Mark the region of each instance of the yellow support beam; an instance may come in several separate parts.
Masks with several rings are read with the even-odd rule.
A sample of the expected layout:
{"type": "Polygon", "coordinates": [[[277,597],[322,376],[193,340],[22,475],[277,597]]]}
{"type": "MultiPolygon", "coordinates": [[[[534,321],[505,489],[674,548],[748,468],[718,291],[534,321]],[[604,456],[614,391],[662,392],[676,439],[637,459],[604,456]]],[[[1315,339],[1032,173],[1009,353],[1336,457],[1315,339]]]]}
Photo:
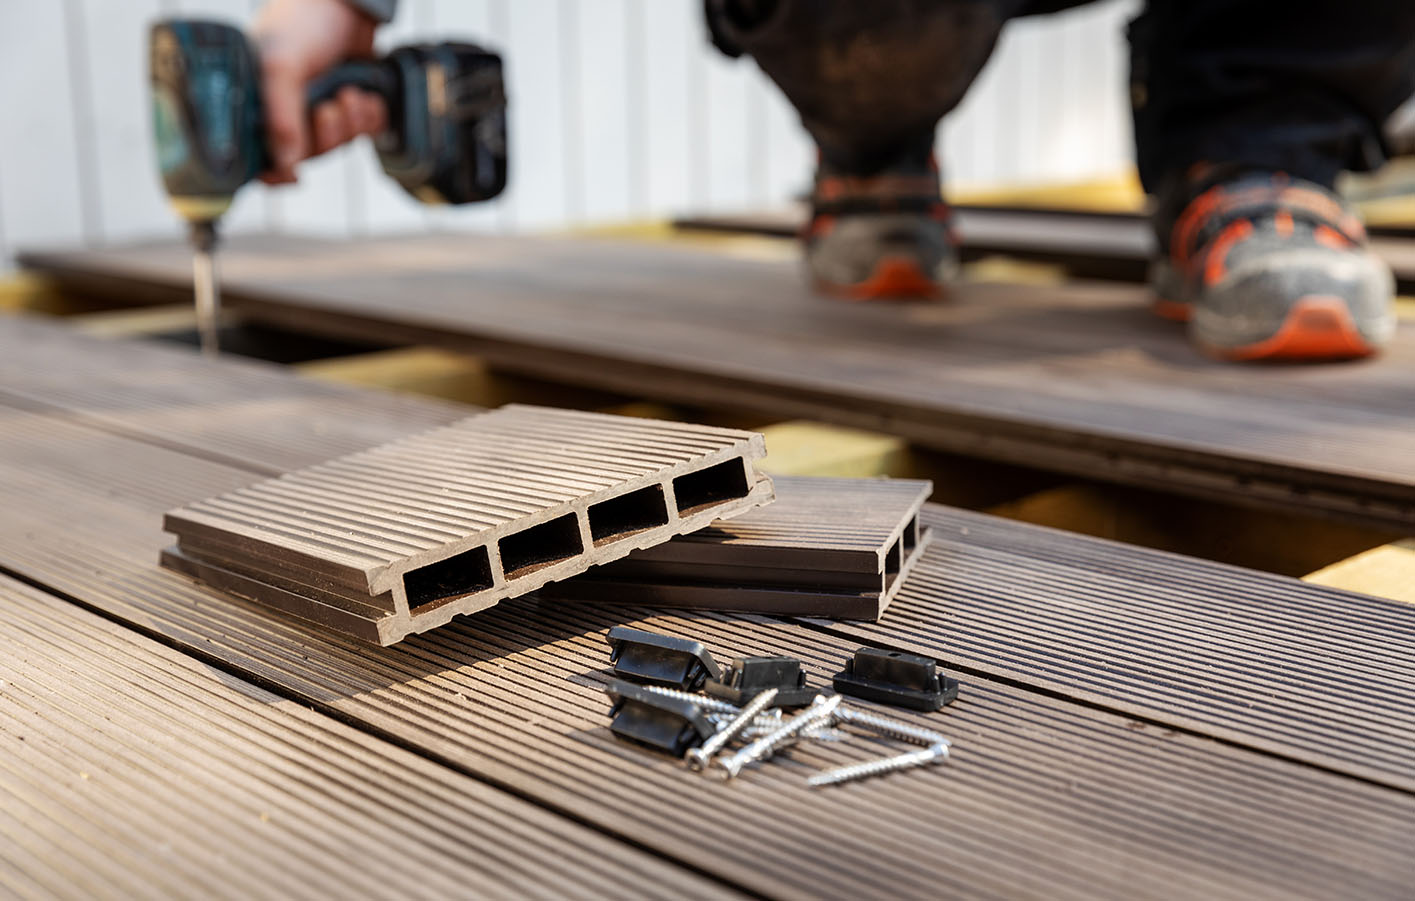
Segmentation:
{"type": "Polygon", "coordinates": [[[1415,539],[1405,539],[1374,548],[1311,573],[1304,577],[1304,581],[1415,604],[1415,539]]]}
{"type": "Polygon", "coordinates": [[[168,333],[195,330],[197,326],[194,306],[189,303],[104,311],[79,314],[68,317],[67,324],[92,337],[105,338],[137,338],[168,333]]]}
{"type": "Polygon", "coordinates": [[[325,381],[434,397],[487,407],[495,407],[514,402],[594,409],[621,400],[613,395],[496,372],[482,359],[441,349],[418,346],[305,362],[291,367],[305,376],[325,381]]]}
{"type": "Polygon", "coordinates": [[[807,421],[789,421],[767,426],[761,429],[766,438],[768,454],[759,467],[769,474],[861,477],[906,475],[911,468],[909,449],[903,438],[807,421]]]}
{"type": "Polygon", "coordinates": [[[1217,502],[1163,494],[1143,489],[1097,484],[1063,484],[990,508],[986,511],[1007,518],[1291,576],[1300,576],[1400,538],[1397,534],[1305,516],[1231,506],[1217,502]]]}
{"type": "Polygon", "coordinates": [[[23,311],[60,315],[69,311],[68,304],[52,282],[45,278],[24,272],[16,272],[0,277],[0,311],[18,312],[23,311]]]}

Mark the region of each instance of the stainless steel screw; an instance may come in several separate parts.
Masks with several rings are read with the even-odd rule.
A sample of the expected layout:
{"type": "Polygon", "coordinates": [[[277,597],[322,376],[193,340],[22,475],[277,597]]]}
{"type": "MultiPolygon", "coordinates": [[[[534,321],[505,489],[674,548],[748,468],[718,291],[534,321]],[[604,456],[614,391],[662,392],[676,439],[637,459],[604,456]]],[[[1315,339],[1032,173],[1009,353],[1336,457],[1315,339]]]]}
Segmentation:
{"type": "Polygon", "coordinates": [[[943,736],[933,731],[866,712],[841,707],[834,712],[833,719],[836,723],[858,726],[880,735],[927,747],[948,743],[943,736]]]}
{"type": "Polygon", "coordinates": [[[740,733],[753,724],[759,713],[772,705],[777,697],[778,689],[772,688],[757,694],[741,711],[736,717],[703,742],[701,746],[689,749],[685,756],[690,768],[699,771],[704,769],[715,755],[740,733]]]}
{"type": "Polygon", "coordinates": [[[778,729],[763,737],[754,741],[727,758],[720,757],[715,760],[726,772],[728,778],[734,778],[746,764],[768,757],[779,748],[796,740],[802,731],[815,723],[829,718],[841,702],[841,696],[837,695],[826,699],[818,697],[811,707],[782,724],[778,729]]]}
{"type": "Polygon", "coordinates": [[[846,741],[849,737],[849,733],[833,727],[830,719],[825,719],[811,725],[802,730],[800,737],[818,741],[833,742],[846,741]]]}
{"type": "MultiPolygon", "coordinates": [[[[780,708],[773,708],[757,714],[749,729],[759,728],[769,730],[778,727],[782,720],[782,713],[780,708]]],[[[720,726],[732,720],[735,716],[724,713],[710,711],[705,714],[709,720],[720,726]]]]}
{"type": "Polygon", "coordinates": [[[859,780],[881,774],[942,761],[949,756],[949,744],[946,740],[924,749],[892,757],[879,759],[822,772],[809,778],[808,783],[812,788],[859,780]]]}
{"type": "MultiPolygon", "coordinates": [[[[829,719],[823,719],[802,730],[799,737],[830,742],[835,742],[848,740],[850,733],[834,727],[833,721],[829,719]]],[[[755,723],[740,734],[737,738],[750,741],[763,737],[780,726],[781,722],[771,723],[764,723],[760,716],[755,723]]]]}
{"type": "Polygon", "coordinates": [[[644,690],[667,697],[691,702],[699,706],[701,710],[707,713],[721,713],[735,717],[741,708],[726,701],[702,695],[655,685],[642,685],[644,690]]]}

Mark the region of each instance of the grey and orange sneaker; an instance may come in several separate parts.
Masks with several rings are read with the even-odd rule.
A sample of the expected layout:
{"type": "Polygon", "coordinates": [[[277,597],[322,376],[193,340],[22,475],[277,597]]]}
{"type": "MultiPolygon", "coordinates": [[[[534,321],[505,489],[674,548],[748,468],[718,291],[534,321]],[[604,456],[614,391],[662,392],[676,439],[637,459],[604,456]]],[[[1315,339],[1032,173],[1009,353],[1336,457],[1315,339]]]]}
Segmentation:
{"type": "Polygon", "coordinates": [[[812,198],[813,214],[803,234],[807,269],[815,287],[824,292],[854,300],[922,298],[939,296],[943,284],[957,274],[958,258],[950,226],[951,213],[942,200],[938,167],[931,156],[918,163],[901,163],[868,177],[832,172],[823,161],[818,167],[812,198]]]}
{"type": "Polygon", "coordinates": [[[1281,173],[1250,171],[1226,177],[1210,166],[1171,182],[1161,196],[1156,222],[1163,254],[1154,269],[1155,311],[1168,318],[1188,321],[1191,338],[1206,353],[1230,360],[1334,360],[1373,355],[1390,340],[1396,326],[1393,309],[1394,279],[1388,266],[1368,249],[1363,225],[1339,197],[1317,184],[1293,179],[1281,173]]]}

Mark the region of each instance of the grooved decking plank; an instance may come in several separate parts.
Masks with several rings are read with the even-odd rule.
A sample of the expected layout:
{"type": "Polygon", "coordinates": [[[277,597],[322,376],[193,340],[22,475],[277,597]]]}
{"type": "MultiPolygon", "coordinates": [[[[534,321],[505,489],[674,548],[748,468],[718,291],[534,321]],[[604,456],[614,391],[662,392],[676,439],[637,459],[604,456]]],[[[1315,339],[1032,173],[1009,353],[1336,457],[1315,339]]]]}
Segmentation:
{"type": "Polygon", "coordinates": [[[260,593],[258,597],[284,610],[385,645],[516,596],[772,501],[772,482],[753,467],[766,452],[761,434],[738,430],[512,404],[449,425],[187,504],[165,514],[164,527],[178,536],[180,553],[164,559],[201,578],[203,561],[286,590],[260,593]]]}
{"type": "Polygon", "coordinates": [[[693,862],[737,886],[778,897],[818,897],[824,884],[840,895],[1116,897],[1316,897],[1338,893],[1399,897],[1415,876],[1407,842],[1415,823],[1415,796],[1396,791],[977,677],[965,678],[964,698],[938,715],[912,717],[955,738],[955,756],[943,767],[830,791],[809,791],[803,781],[810,770],[880,753],[877,745],[812,746],[728,786],[704,780],[669,761],[609,737],[602,685],[608,680],[606,629],[631,619],[634,626],[703,640],[717,657],[773,652],[797,655],[818,684],[836,670],[857,643],[761,617],[680,617],[545,604],[522,598],[390,648],[376,648],[320,632],[238,600],[219,598],[150,562],[163,540],[155,516],[195,482],[208,479],[212,490],[244,476],[220,465],[61,421],[16,412],[5,415],[0,437],[0,504],[23,515],[0,520],[0,565],[294,695],[662,854],[693,862]],[[98,455],[128,461],[107,473],[111,491],[92,481],[67,479],[71,469],[98,455]],[[173,472],[176,484],[150,479],[151,471],[173,472]]]}
{"type": "Polygon", "coordinates": [[[919,526],[919,511],[933,489],[930,480],[862,479],[778,476],[773,479],[777,497],[772,504],[638,552],[634,555],[540,590],[544,598],[874,620],[882,615],[916,564],[932,534],[919,526]]]}
{"type": "MultiPolygon", "coordinates": [[[[803,285],[798,265],[667,246],[571,238],[466,238],[448,235],[333,243],[282,237],[236,239],[223,259],[229,303],[252,318],[343,337],[368,336],[468,350],[510,371],[666,400],[733,407],[892,432],[923,446],[1107,480],[1405,530],[1415,524],[1415,434],[1408,417],[1415,404],[1415,323],[1402,323],[1392,348],[1378,360],[1336,367],[1246,367],[1206,360],[1189,346],[1180,329],[1149,314],[1145,288],[1085,282],[1063,286],[959,285],[945,304],[843,305],[814,295],[803,285]]],[[[177,243],[26,257],[31,265],[114,289],[158,285],[177,292],[189,283],[189,251],[177,243]]]]}
{"type": "Polygon", "coordinates": [[[1415,609],[1401,602],[1306,584],[1302,581],[950,508],[931,507],[924,516],[936,539],[880,623],[819,623],[837,634],[915,652],[1099,704],[1415,791],[1415,609]]]}
{"type": "Polygon", "coordinates": [[[78,333],[60,322],[14,314],[0,318],[0,400],[40,410],[59,411],[113,430],[228,461],[272,475],[456,421],[476,411],[473,407],[356,389],[291,377],[287,368],[235,357],[208,360],[185,349],[148,341],[95,339],[78,333]]]}
{"type": "Polygon", "coordinates": [[[6,750],[0,757],[0,889],[38,897],[456,897],[471,892],[486,898],[593,896],[614,885],[616,895],[658,898],[669,884],[677,896],[737,897],[727,888],[210,667],[41,591],[0,576],[0,742],[6,750]]]}

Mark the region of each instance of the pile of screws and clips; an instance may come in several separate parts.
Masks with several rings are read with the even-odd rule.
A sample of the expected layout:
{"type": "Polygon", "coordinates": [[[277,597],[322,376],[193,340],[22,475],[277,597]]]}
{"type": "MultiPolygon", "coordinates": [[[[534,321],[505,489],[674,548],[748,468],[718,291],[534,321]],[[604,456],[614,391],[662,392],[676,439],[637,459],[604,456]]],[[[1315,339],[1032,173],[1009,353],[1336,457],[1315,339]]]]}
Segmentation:
{"type": "Polygon", "coordinates": [[[799,660],[785,656],[734,658],[724,673],[702,643],[618,626],[607,634],[616,678],[606,689],[613,703],[611,731],[620,738],[653,747],[684,759],[697,772],[718,771],[731,780],[750,764],[769,759],[777,752],[803,739],[838,741],[846,737],[842,725],[923,747],[919,750],[820,772],[807,781],[815,788],[947,760],[951,742],[934,731],[843,706],[844,695],[917,710],[934,711],[957,698],[958,683],[938,672],[932,659],[862,647],[832,681],[837,694],[827,698],[808,685],[799,660]]]}

